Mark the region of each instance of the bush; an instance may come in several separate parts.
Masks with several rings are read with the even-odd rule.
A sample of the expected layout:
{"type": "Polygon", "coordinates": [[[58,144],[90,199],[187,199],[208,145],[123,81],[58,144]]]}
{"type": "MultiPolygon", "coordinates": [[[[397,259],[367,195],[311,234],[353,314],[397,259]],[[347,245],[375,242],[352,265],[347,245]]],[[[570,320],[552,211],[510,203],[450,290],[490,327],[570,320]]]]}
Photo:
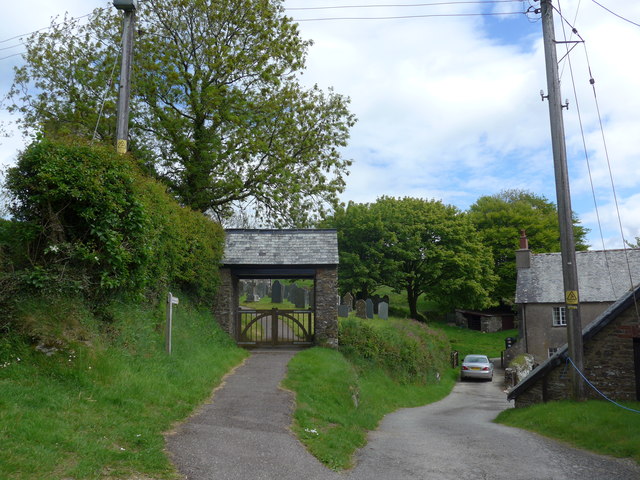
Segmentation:
{"type": "Polygon", "coordinates": [[[371,362],[385,369],[395,380],[405,383],[427,383],[447,368],[449,351],[446,340],[442,336],[425,325],[415,321],[405,320],[396,322],[374,323],[352,318],[341,321],[339,331],[339,343],[341,351],[357,364],[371,362]]]}
{"type": "Polygon", "coordinates": [[[10,208],[14,221],[0,225],[0,261],[4,258],[12,266],[3,268],[4,272],[12,271],[13,279],[27,289],[48,294],[81,294],[97,303],[121,294],[134,296],[146,293],[154,296],[170,287],[192,293],[197,300],[212,295],[216,288],[218,263],[222,255],[224,238],[222,228],[202,214],[180,206],[160,183],[143,175],[130,157],[118,155],[111,149],[64,141],[45,140],[37,140],[21,154],[17,165],[7,171],[6,186],[12,200],[10,208]],[[12,247],[1,241],[10,236],[12,247]]]}

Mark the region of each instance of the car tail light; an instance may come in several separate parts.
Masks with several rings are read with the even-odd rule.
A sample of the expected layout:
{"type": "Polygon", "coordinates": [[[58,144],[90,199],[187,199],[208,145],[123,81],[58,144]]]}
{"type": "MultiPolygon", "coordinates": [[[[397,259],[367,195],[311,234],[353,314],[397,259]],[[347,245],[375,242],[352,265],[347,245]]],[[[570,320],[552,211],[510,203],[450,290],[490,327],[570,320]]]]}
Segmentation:
{"type": "Polygon", "coordinates": [[[462,370],[469,370],[469,368],[468,367],[463,365],[462,368],[462,370]]]}
{"type": "Polygon", "coordinates": [[[489,371],[489,367],[485,367],[481,370],[485,371],[489,371]]]}

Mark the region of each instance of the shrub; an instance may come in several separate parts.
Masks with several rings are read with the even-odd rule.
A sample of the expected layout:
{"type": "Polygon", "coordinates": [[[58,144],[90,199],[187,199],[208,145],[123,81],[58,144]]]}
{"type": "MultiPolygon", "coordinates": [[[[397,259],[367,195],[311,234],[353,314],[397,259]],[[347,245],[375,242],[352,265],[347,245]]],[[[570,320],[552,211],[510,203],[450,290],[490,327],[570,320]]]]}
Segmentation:
{"type": "Polygon", "coordinates": [[[425,325],[415,321],[405,320],[396,322],[372,323],[358,319],[350,318],[341,321],[339,331],[339,342],[341,351],[357,364],[364,365],[368,362],[374,363],[388,371],[396,381],[407,383],[411,382],[426,383],[447,368],[448,350],[447,342],[440,335],[425,325]]]}
{"type": "Polygon", "coordinates": [[[221,227],[200,213],[180,206],[159,182],[144,176],[130,157],[118,155],[111,149],[64,141],[43,140],[32,143],[20,156],[17,165],[7,171],[6,185],[12,200],[10,208],[15,220],[3,230],[11,230],[15,247],[9,254],[15,269],[14,277],[23,287],[48,294],[81,294],[99,304],[117,295],[135,296],[145,293],[155,295],[170,287],[192,293],[197,299],[212,295],[217,283],[217,270],[223,247],[223,232],[221,227]]]}

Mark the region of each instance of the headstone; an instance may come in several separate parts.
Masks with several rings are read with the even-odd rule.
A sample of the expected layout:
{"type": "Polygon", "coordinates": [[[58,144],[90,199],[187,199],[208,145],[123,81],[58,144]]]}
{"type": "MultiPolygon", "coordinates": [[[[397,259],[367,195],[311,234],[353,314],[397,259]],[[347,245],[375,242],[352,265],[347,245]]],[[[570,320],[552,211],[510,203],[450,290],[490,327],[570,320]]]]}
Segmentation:
{"type": "Polygon", "coordinates": [[[296,288],[294,292],[294,296],[293,303],[295,304],[295,308],[304,309],[306,306],[306,292],[304,289],[300,288],[296,288]]]}
{"type": "Polygon", "coordinates": [[[273,304],[274,303],[282,303],[283,299],[283,287],[281,283],[277,280],[273,283],[272,287],[272,291],[271,296],[273,304]]]}
{"type": "Polygon", "coordinates": [[[266,294],[267,287],[265,283],[261,281],[257,283],[256,288],[256,294],[261,298],[265,296],[266,294]]]}
{"type": "Polygon", "coordinates": [[[350,310],[352,310],[354,305],[353,300],[354,300],[352,294],[348,292],[342,299],[342,304],[348,306],[350,310]]]}
{"type": "Polygon", "coordinates": [[[381,319],[387,320],[388,318],[388,303],[384,302],[380,302],[378,306],[378,317],[381,319]]]}
{"type": "Polygon", "coordinates": [[[374,314],[378,314],[378,306],[381,301],[382,303],[382,299],[379,295],[375,295],[372,297],[371,298],[373,302],[373,310],[374,314]]]}
{"type": "Polygon", "coordinates": [[[359,318],[366,318],[366,304],[364,300],[357,300],[356,303],[356,316],[359,318]]]}
{"type": "Polygon", "coordinates": [[[366,318],[372,319],[374,316],[373,302],[369,297],[365,302],[366,314],[366,318]]]}
{"type": "Polygon", "coordinates": [[[296,301],[297,296],[299,295],[298,292],[300,289],[297,284],[292,284],[289,293],[288,300],[293,303],[297,302],[296,301]]]}
{"type": "Polygon", "coordinates": [[[349,314],[350,309],[348,305],[339,305],[338,308],[338,316],[344,318],[346,318],[350,315],[349,314]]]}
{"type": "Polygon", "coordinates": [[[255,293],[255,284],[252,282],[247,282],[246,287],[246,302],[256,302],[258,299],[255,293]]]}

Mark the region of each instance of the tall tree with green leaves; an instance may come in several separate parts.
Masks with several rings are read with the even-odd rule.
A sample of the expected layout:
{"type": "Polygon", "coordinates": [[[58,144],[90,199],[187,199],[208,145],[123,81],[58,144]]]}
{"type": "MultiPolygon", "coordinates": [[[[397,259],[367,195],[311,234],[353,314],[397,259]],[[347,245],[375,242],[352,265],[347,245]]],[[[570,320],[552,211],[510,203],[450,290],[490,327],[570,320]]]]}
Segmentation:
{"type": "Polygon", "coordinates": [[[490,250],[484,247],[466,215],[453,206],[446,205],[439,201],[413,198],[396,198],[383,196],[371,204],[349,204],[345,209],[337,211],[329,223],[337,228],[340,253],[340,280],[342,288],[356,286],[370,290],[373,286],[384,285],[390,286],[397,292],[406,292],[411,316],[424,321],[423,317],[417,310],[417,299],[424,294],[429,301],[435,302],[443,309],[460,308],[481,308],[489,306],[490,292],[496,280],[492,272],[493,262],[490,250]]]}
{"type": "MultiPolygon", "coordinates": [[[[468,210],[469,217],[478,231],[484,244],[492,250],[495,264],[495,272],[500,279],[493,295],[493,300],[504,305],[511,305],[514,299],[516,284],[515,252],[519,247],[520,230],[525,230],[529,241],[530,249],[535,253],[556,252],[560,251],[559,225],[556,205],[545,198],[527,190],[506,190],[494,195],[480,197],[468,210]]],[[[587,229],[579,224],[579,219],[574,215],[573,223],[576,250],[585,250],[589,247],[586,243],[587,229]]]]}
{"type": "MultiPolygon", "coordinates": [[[[303,87],[300,82],[310,41],[301,40],[297,26],[285,15],[282,0],[149,0],[139,3],[133,68],[130,131],[130,143],[138,156],[164,177],[184,204],[225,219],[235,206],[249,206],[256,215],[274,224],[306,225],[336,201],[344,186],[343,178],[351,162],[341,157],[339,149],[346,144],[354,118],[348,109],[348,99],[331,91],[303,87]]],[[[25,65],[17,69],[10,96],[12,110],[22,113],[22,125],[27,132],[39,131],[48,136],[80,135],[111,143],[115,138],[116,78],[121,30],[120,14],[112,8],[95,10],[86,22],[67,18],[46,31],[33,34],[26,42],[25,65]]]]}

